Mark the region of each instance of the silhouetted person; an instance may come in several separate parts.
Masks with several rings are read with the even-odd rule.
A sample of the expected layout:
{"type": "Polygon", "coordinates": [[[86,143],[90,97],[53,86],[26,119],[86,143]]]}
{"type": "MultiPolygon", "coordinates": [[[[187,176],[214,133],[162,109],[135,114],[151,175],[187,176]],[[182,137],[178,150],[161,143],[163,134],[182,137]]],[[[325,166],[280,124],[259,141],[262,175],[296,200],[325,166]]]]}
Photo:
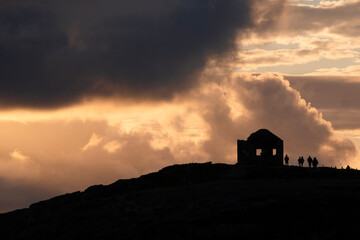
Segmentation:
{"type": "Polygon", "coordinates": [[[287,154],[286,153],[285,159],[284,157],[285,163],[287,166],[289,163],[289,158],[287,154]]]}
{"type": "Polygon", "coordinates": [[[299,162],[299,166],[302,167],[304,162],[304,158],[303,157],[299,157],[298,162],[299,162]]]}
{"type": "Polygon", "coordinates": [[[313,160],[310,156],[309,156],[307,160],[307,161],[309,165],[309,169],[311,167],[313,160]]]}
{"type": "Polygon", "coordinates": [[[346,170],[350,170],[351,169],[349,165],[347,165],[346,170]]]}
{"type": "Polygon", "coordinates": [[[315,156],[312,162],[313,168],[317,168],[318,162],[317,158],[315,156]]]}

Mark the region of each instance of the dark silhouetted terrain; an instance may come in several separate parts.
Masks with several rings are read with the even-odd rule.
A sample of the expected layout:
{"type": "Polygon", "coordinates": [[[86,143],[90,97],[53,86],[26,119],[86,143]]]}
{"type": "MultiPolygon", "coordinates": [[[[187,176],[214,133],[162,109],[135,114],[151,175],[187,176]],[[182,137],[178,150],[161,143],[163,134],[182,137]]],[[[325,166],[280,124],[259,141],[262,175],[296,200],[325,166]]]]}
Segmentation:
{"type": "Polygon", "coordinates": [[[33,204],[27,209],[18,210],[0,215],[0,239],[210,239],[358,239],[360,224],[360,171],[325,168],[314,169],[294,167],[269,167],[239,166],[206,163],[169,166],[157,172],[134,179],[120,180],[108,186],[93,186],[82,192],[76,192],[33,204]]]}

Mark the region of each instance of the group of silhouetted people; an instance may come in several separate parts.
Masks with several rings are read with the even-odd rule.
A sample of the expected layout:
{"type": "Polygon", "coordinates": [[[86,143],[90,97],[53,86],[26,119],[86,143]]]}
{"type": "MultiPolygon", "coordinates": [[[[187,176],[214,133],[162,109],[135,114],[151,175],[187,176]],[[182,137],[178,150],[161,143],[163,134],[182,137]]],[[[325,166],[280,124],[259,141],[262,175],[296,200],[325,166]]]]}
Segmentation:
{"type": "MultiPolygon", "coordinates": [[[[311,157],[310,155],[307,159],[308,164],[310,168],[313,167],[313,168],[317,168],[318,162],[318,161],[316,157],[312,158],[311,157]]],[[[298,163],[300,167],[303,167],[303,165],[305,161],[303,156],[300,156],[298,159],[298,163]]],[[[288,165],[289,163],[289,158],[287,154],[286,155],[284,159],[285,161],[285,165],[288,165]]]]}
{"type": "MultiPolygon", "coordinates": [[[[316,168],[318,164],[318,161],[316,157],[315,157],[312,159],[310,155],[307,159],[307,160],[309,167],[311,167],[316,168]]],[[[300,158],[299,156],[298,162],[300,167],[303,167],[303,165],[305,161],[303,156],[301,156],[300,158]]]]}

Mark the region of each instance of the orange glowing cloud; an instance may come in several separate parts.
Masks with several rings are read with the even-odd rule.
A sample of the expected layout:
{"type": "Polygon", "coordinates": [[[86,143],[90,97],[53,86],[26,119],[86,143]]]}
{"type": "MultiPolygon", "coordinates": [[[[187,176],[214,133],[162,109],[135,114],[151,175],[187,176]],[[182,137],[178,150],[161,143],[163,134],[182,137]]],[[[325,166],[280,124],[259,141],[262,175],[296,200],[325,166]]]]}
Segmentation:
{"type": "Polygon", "coordinates": [[[260,128],[268,128],[284,139],[286,151],[292,159],[300,154],[305,155],[311,154],[317,156],[321,164],[339,166],[350,163],[359,154],[353,142],[347,138],[336,134],[330,123],[323,118],[320,112],[305,101],[283,76],[270,74],[256,75],[245,74],[233,74],[206,76],[201,86],[186,94],[180,95],[171,102],[152,104],[115,104],[110,101],[100,100],[62,109],[45,111],[17,110],[3,111],[0,129],[3,137],[0,146],[0,177],[16,186],[26,181],[26,189],[37,189],[42,194],[32,195],[31,200],[18,201],[16,206],[21,206],[28,201],[40,200],[40,197],[83,189],[92,184],[110,183],[120,178],[135,177],[175,163],[202,162],[209,161],[231,163],[236,163],[236,138],[244,139],[252,132],[260,128]],[[340,155],[346,157],[344,162],[338,160],[340,155]]]}
{"type": "Polygon", "coordinates": [[[88,143],[81,149],[84,151],[85,151],[93,147],[95,147],[101,143],[103,139],[103,138],[99,136],[94,133],[93,133],[90,138],[88,143]]]}
{"type": "Polygon", "coordinates": [[[109,7],[108,1],[94,2],[74,6],[70,3],[40,4],[44,7],[35,12],[30,6],[40,2],[36,0],[15,11],[13,2],[1,3],[0,15],[16,20],[0,24],[4,37],[0,45],[9,52],[9,56],[0,56],[0,61],[5,64],[0,76],[4,83],[0,91],[0,132],[0,190],[6,198],[0,201],[0,211],[23,207],[32,202],[54,195],[83,189],[93,184],[107,184],[122,178],[132,178],[173,164],[212,161],[232,164],[236,162],[236,139],[243,139],[259,128],[267,128],[285,140],[285,151],[291,158],[290,163],[300,155],[316,155],[322,165],[359,167],[357,141],[359,125],[340,125],[341,121],[357,119],[342,112],[341,119],[335,118],[341,108],[358,112],[357,95],[348,89],[357,89],[357,80],[351,79],[351,84],[343,79],[325,87],[310,76],[295,77],[279,74],[233,73],[244,69],[254,71],[266,67],[295,66],[328,60],[350,59],[351,63],[343,67],[317,66],[308,73],[358,74],[359,52],[358,10],[360,1],[323,2],[317,7],[301,4],[297,1],[227,1],[200,1],[184,6],[173,0],[160,1],[166,8],[150,2],[139,7],[138,1],[125,0],[120,7],[109,7]],[[340,107],[328,98],[340,95],[334,89],[347,89],[349,102],[340,107]],[[133,18],[135,26],[128,26],[121,19],[133,18]],[[28,48],[29,43],[36,43],[39,48],[28,48]],[[15,24],[19,32],[9,31],[15,24]],[[33,16],[30,22],[21,16],[33,16]],[[94,17],[92,9],[99,9],[94,17]],[[335,124],[328,121],[329,116],[335,124]]]}

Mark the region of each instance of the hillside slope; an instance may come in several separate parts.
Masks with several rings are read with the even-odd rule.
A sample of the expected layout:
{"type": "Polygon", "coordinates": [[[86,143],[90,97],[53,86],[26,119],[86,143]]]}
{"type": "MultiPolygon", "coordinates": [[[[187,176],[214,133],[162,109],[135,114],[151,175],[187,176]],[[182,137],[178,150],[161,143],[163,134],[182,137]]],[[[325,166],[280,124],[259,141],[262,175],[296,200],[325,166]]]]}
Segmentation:
{"type": "Polygon", "coordinates": [[[56,197],[52,199],[36,203],[27,208],[0,215],[0,239],[236,239],[356,239],[360,225],[357,219],[360,215],[360,172],[355,170],[345,170],[325,168],[312,169],[293,167],[271,167],[239,166],[206,163],[200,164],[175,165],[135,179],[121,180],[106,186],[99,185],[90,187],[83,192],[77,192],[56,197]]]}

